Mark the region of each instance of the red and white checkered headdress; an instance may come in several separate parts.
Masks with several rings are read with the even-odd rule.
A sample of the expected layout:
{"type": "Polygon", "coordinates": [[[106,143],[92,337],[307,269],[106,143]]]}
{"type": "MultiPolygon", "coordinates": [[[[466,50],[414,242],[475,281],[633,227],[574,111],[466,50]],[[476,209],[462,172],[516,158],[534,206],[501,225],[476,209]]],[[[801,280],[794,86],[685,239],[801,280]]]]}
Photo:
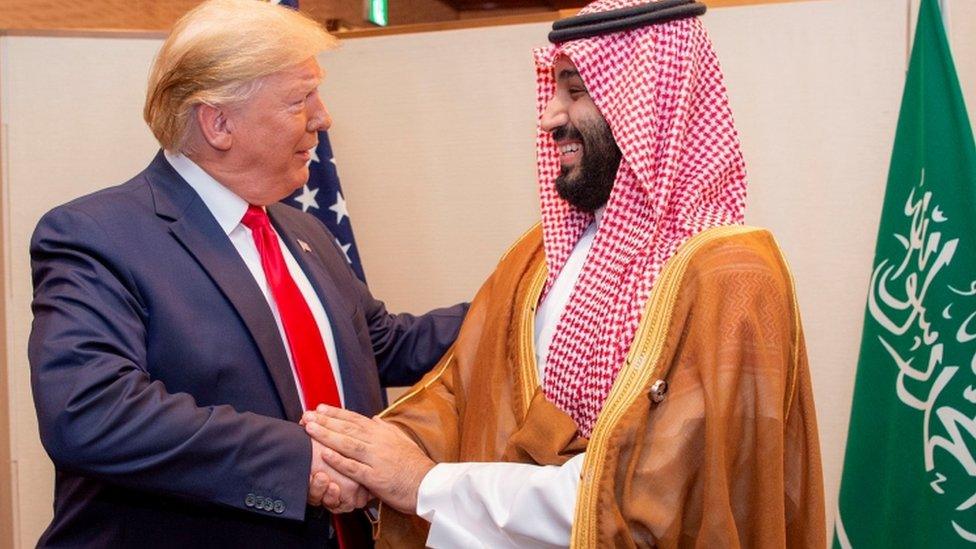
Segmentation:
{"type": "MultiPolygon", "coordinates": [[[[596,237],[566,308],[557,325],[548,356],[543,390],[549,399],[575,419],[583,436],[589,436],[635,335],[646,302],[663,265],[688,238],[709,227],[742,223],[746,190],[745,169],[718,61],[706,32],[698,17],[685,19],[571,41],[536,50],[539,117],[556,91],[552,67],[558,56],[566,55],[575,65],[594,103],[605,117],[623,157],[596,237]]],[[[538,180],[540,188],[544,242],[548,269],[547,292],[585,228],[593,221],[593,215],[575,209],[557,195],[554,182],[561,169],[552,135],[540,129],[537,138],[538,180]]],[[[600,0],[585,7],[579,14],[602,12],[643,4],[646,0],[600,0]]]]}

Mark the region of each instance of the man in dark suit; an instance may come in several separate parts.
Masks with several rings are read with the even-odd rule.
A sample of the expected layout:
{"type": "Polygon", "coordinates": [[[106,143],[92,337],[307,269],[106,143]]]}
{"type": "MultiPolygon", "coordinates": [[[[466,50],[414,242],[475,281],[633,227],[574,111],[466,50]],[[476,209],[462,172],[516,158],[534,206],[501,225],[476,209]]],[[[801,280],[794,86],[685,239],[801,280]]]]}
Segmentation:
{"type": "Polygon", "coordinates": [[[323,76],[314,56],[334,42],[318,24],[291,10],[251,0],[210,0],[180,19],[157,57],[150,78],[144,117],[164,148],[143,172],[127,182],[52,209],[38,224],[31,243],[34,320],[29,349],[33,388],[42,441],[56,466],[55,517],[38,544],[42,547],[354,547],[353,524],[326,511],[344,512],[363,505],[366,495],[362,488],[328,468],[321,456],[323,449],[297,424],[303,412],[324,401],[371,416],[384,406],[382,386],[411,384],[432,366],[454,340],[466,306],[438,310],[419,317],[389,314],[356,277],[328,231],[313,217],[277,203],[307,180],[309,152],[331,121],[317,91],[323,76]]]}

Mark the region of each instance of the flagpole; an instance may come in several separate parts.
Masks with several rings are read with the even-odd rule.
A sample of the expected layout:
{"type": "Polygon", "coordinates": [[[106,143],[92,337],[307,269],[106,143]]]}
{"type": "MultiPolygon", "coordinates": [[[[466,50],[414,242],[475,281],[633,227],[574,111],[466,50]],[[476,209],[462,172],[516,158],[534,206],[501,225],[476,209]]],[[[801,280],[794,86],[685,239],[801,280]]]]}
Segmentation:
{"type": "Polygon", "coordinates": [[[948,0],[938,0],[938,3],[942,19],[943,26],[948,40],[950,38],[948,8],[948,0]]]}
{"type": "Polygon", "coordinates": [[[910,60],[913,36],[913,0],[905,0],[906,14],[906,36],[905,65],[904,69],[907,74],[910,60]]]}
{"type": "MultiPolygon", "coordinates": [[[[914,34],[914,30],[913,25],[917,18],[912,8],[917,5],[919,10],[921,9],[921,0],[906,0],[906,31],[908,38],[906,42],[905,69],[907,70],[911,55],[912,41],[914,34]]],[[[947,39],[951,39],[948,10],[948,0],[937,0],[938,5],[944,29],[947,39]]]]}

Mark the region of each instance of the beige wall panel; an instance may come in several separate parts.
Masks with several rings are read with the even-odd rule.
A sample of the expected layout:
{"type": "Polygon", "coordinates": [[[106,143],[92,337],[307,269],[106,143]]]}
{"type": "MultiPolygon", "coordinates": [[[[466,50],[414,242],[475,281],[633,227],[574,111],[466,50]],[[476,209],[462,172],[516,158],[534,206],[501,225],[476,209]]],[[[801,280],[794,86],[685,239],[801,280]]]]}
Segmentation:
{"type": "Polygon", "coordinates": [[[30,326],[31,283],[27,251],[30,234],[41,215],[51,207],[87,192],[124,181],[145,166],[155,149],[155,141],[141,120],[141,107],[149,65],[161,42],[155,40],[61,38],[63,39],[3,38],[0,89],[3,110],[0,114],[7,131],[4,201],[7,226],[5,248],[9,251],[8,352],[12,455],[16,463],[15,496],[19,505],[17,531],[21,548],[33,547],[52,516],[53,468],[40,445],[30,389],[26,347],[30,326]]]}
{"type": "Polygon", "coordinates": [[[880,0],[834,1],[715,10],[706,15],[724,70],[749,172],[748,223],[771,227],[793,268],[807,341],[820,428],[828,516],[831,524],[839,486],[869,274],[903,82],[907,14],[905,1],[880,0]]]}
{"type": "Polygon", "coordinates": [[[949,0],[946,4],[946,11],[948,18],[948,30],[956,67],[961,85],[966,92],[967,108],[972,127],[976,130],[976,84],[976,0],[949,0]]]}
{"type": "MultiPolygon", "coordinates": [[[[0,354],[0,548],[12,545],[14,537],[14,503],[12,486],[13,472],[13,464],[11,458],[10,407],[6,344],[10,339],[7,329],[7,318],[5,307],[9,294],[7,290],[7,278],[5,274],[0,279],[0,335],[3,339],[0,354]]],[[[8,248],[4,246],[6,229],[4,221],[8,218],[4,209],[6,203],[4,194],[0,188],[0,273],[6,273],[8,261],[6,254],[8,248]]],[[[0,184],[5,178],[3,172],[5,164],[3,150],[6,140],[2,117],[0,115],[0,184]]],[[[4,55],[4,45],[0,42],[0,61],[4,55]]],[[[2,93],[0,93],[0,104],[2,104],[2,93]]]]}
{"type": "Polygon", "coordinates": [[[394,310],[420,311],[433,306],[469,299],[511,242],[534,222],[537,210],[534,177],[534,75],[530,47],[544,39],[546,23],[347,40],[338,53],[323,58],[327,73],[323,94],[335,120],[330,136],[371,288],[394,310]],[[478,44],[479,55],[470,54],[478,44]]]}
{"type": "MultiPolygon", "coordinates": [[[[724,66],[750,175],[749,222],[773,227],[793,266],[807,333],[822,437],[829,515],[833,514],[845,438],[868,276],[905,68],[907,0],[828,0],[713,10],[705,17],[724,66]]],[[[322,60],[329,73],[322,89],[336,122],[332,132],[337,161],[371,286],[395,310],[416,311],[470,297],[510,242],[538,217],[534,178],[534,78],[530,49],[544,40],[548,23],[350,40],[322,60]]],[[[4,194],[8,332],[11,451],[19,467],[14,488],[19,498],[17,533],[22,548],[32,546],[50,517],[51,468],[38,442],[25,361],[31,291],[26,243],[39,216],[54,204],[130,177],[148,161],[156,148],[140,117],[144,80],[158,40],[0,37],[0,115],[6,127],[4,194]]],[[[976,45],[971,1],[955,0],[950,10],[956,59],[972,111],[976,106],[976,45]]]]}

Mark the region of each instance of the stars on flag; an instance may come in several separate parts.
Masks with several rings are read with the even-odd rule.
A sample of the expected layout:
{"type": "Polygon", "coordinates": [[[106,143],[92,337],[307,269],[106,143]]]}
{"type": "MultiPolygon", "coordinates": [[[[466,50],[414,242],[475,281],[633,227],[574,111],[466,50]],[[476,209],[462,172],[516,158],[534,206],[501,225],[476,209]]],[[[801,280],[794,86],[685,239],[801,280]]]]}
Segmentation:
{"type": "Polygon", "coordinates": [[[344,217],[348,217],[348,212],[344,198],[341,193],[341,191],[336,191],[337,198],[335,204],[329,207],[328,209],[336,213],[336,223],[337,225],[341,224],[344,217]]]}
{"type": "Polygon", "coordinates": [[[316,198],[319,188],[311,189],[308,184],[305,184],[302,189],[300,195],[293,199],[300,204],[303,212],[307,212],[311,208],[319,208],[316,198]]]}
{"type": "Polygon", "coordinates": [[[336,239],[336,243],[343,252],[348,263],[352,264],[352,261],[349,255],[349,251],[352,245],[352,243],[347,244],[343,245],[339,239],[336,239]]]}
{"type": "Polygon", "coordinates": [[[327,133],[319,131],[319,145],[311,152],[308,166],[309,176],[307,183],[293,193],[284,202],[316,217],[328,228],[359,278],[365,281],[364,275],[352,230],[351,222],[345,199],[342,193],[335,162],[327,133]]]}
{"type": "MultiPolygon", "coordinates": [[[[315,147],[310,150],[310,158],[308,162],[307,161],[307,166],[309,166],[314,162],[321,163],[320,159],[319,159],[317,151],[318,147],[315,147]]],[[[334,159],[329,160],[334,163],[334,159]]]]}

